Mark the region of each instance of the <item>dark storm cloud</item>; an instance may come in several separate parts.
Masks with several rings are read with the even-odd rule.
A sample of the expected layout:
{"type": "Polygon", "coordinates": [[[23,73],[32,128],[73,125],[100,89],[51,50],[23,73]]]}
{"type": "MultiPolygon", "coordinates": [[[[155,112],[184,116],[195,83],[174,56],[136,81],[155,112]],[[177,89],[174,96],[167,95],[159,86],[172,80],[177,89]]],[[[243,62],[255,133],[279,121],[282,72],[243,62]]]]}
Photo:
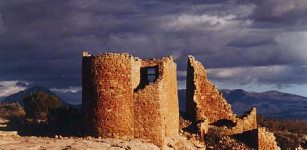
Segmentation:
{"type": "MultiPolygon", "coordinates": [[[[88,50],[93,54],[105,51],[120,52],[128,52],[136,56],[144,58],[159,57],[167,55],[173,55],[178,65],[178,70],[184,71],[186,67],[186,56],[190,54],[194,55],[209,68],[213,69],[220,68],[240,68],[249,67],[257,70],[257,67],[276,66],[288,66],[289,71],[303,70],[299,73],[306,71],[306,57],[305,42],[299,40],[290,41],[298,37],[307,39],[307,35],[299,32],[305,32],[306,14],[306,0],[283,1],[279,0],[244,1],[234,0],[184,1],[172,1],[108,0],[104,1],[94,0],[69,0],[65,1],[59,0],[48,1],[30,0],[25,1],[19,0],[1,0],[0,8],[0,81],[26,81],[34,85],[41,85],[51,88],[57,88],[65,90],[65,88],[81,86],[81,50],[88,50]],[[286,38],[290,34],[292,38],[286,38]]],[[[261,83],[272,84],[278,84],[301,83],[307,79],[288,73],[279,76],[272,71],[272,78],[264,78],[255,74],[246,79],[247,84],[250,78],[254,79],[261,83]]],[[[233,76],[213,79],[225,81],[241,79],[244,73],[233,76]]],[[[178,79],[185,79],[180,75],[178,79]]]]}
{"type": "Polygon", "coordinates": [[[261,66],[257,67],[252,67],[230,68],[208,69],[208,76],[212,79],[216,81],[223,82],[235,83],[239,84],[258,83],[269,85],[273,83],[280,87],[287,85],[296,84],[298,84],[297,80],[298,81],[303,81],[300,84],[306,84],[307,78],[305,75],[307,72],[307,67],[305,66],[261,66]]]}
{"type": "Polygon", "coordinates": [[[260,39],[257,39],[253,37],[249,36],[247,37],[240,37],[239,39],[235,39],[234,41],[228,43],[227,46],[239,48],[243,48],[256,47],[261,45],[262,46],[271,45],[275,45],[277,44],[273,37],[260,37],[260,39]]]}
{"type": "Polygon", "coordinates": [[[26,82],[22,81],[19,81],[14,85],[18,86],[25,87],[29,84],[26,82]]]}
{"type": "Polygon", "coordinates": [[[264,0],[256,1],[251,1],[254,3],[258,6],[254,13],[251,17],[257,21],[254,25],[254,27],[268,28],[269,27],[278,28],[287,27],[292,29],[293,30],[306,30],[306,26],[304,26],[307,22],[307,15],[306,17],[307,9],[307,1],[303,0],[293,0],[289,1],[279,0],[264,0]]]}

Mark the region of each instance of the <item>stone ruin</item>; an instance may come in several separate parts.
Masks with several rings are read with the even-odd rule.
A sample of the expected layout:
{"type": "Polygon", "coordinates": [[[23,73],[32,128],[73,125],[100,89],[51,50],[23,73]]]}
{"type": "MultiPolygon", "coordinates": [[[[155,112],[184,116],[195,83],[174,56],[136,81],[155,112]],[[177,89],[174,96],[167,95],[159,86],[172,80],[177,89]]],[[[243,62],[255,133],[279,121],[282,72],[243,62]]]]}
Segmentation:
{"type": "Polygon", "coordinates": [[[231,106],[223,97],[221,93],[217,89],[207,78],[207,74],[205,69],[202,64],[198,61],[192,56],[188,56],[187,71],[186,97],[187,109],[187,113],[192,121],[198,123],[199,130],[198,128],[199,135],[204,136],[208,131],[213,130],[223,136],[234,136],[240,139],[246,143],[250,146],[256,149],[262,150],[266,149],[275,150],[280,148],[278,147],[273,133],[269,133],[263,128],[257,126],[256,112],[256,108],[252,108],[251,110],[247,112],[241,117],[236,117],[238,116],[232,112],[231,106]]]}
{"type": "Polygon", "coordinates": [[[84,121],[84,125],[85,133],[89,135],[93,135],[105,138],[118,138],[125,139],[140,138],[145,139],[161,147],[165,144],[165,138],[169,136],[174,136],[178,134],[179,126],[179,114],[177,89],[176,65],[171,57],[165,57],[159,60],[153,59],[142,60],[127,54],[104,53],[98,56],[90,55],[86,52],[83,52],[82,75],[83,93],[82,98],[84,121]]]}
{"type": "MultiPolygon", "coordinates": [[[[83,51],[82,66],[82,104],[83,124],[84,132],[89,135],[105,138],[111,138],[130,139],[137,138],[147,140],[161,147],[165,146],[167,137],[178,136],[179,126],[179,109],[177,88],[176,65],[171,57],[165,57],[158,60],[154,59],[149,59],[143,60],[128,54],[106,53],[95,56],[83,51]]],[[[194,57],[188,56],[186,95],[187,101],[187,113],[190,119],[197,124],[199,134],[202,138],[211,130],[217,131],[220,135],[229,136],[247,137],[254,142],[249,146],[258,149],[279,149],[276,143],[274,135],[257,126],[256,115],[256,110],[254,107],[242,117],[238,117],[233,112],[231,107],[214,85],[207,78],[206,70],[200,62],[196,61],[194,57]]]]}

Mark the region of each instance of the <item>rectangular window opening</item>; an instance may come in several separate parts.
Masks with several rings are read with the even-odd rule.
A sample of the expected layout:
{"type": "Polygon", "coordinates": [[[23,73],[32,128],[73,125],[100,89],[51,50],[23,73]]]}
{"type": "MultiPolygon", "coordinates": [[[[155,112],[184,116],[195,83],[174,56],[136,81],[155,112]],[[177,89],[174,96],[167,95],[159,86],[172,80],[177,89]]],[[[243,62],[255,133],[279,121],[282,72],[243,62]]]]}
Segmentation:
{"type": "Polygon", "coordinates": [[[151,83],[155,82],[156,78],[157,78],[157,74],[156,69],[155,67],[148,67],[147,70],[147,79],[149,83],[151,83]]]}

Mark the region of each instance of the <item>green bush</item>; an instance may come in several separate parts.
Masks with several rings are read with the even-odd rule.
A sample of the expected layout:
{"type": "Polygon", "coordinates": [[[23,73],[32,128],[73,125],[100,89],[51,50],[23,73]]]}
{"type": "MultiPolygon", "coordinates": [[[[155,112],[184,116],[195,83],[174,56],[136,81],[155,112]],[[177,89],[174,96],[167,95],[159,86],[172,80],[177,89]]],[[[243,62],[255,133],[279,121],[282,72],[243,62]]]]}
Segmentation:
{"type": "Polygon", "coordinates": [[[44,92],[36,92],[38,93],[31,94],[25,97],[24,100],[24,107],[26,114],[27,117],[41,119],[46,119],[49,111],[52,110],[60,108],[62,105],[62,104],[59,97],[55,96],[51,96],[44,92]]]}

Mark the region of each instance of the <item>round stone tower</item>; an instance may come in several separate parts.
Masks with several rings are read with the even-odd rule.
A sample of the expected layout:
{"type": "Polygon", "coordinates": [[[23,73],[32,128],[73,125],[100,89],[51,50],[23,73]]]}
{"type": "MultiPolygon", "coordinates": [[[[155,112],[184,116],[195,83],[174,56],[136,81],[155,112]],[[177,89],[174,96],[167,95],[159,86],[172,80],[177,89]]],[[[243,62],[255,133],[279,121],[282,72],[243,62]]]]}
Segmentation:
{"type": "Polygon", "coordinates": [[[86,134],[104,137],[110,137],[133,138],[133,112],[130,110],[133,110],[133,85],[131,77],[132,71],[132,56],[125,54],[106,53],[96,56],[90,55],[86,52],[84,52],[82,62],[82,85],[83,83],[82,96],[83,126],[86,134]]]}

